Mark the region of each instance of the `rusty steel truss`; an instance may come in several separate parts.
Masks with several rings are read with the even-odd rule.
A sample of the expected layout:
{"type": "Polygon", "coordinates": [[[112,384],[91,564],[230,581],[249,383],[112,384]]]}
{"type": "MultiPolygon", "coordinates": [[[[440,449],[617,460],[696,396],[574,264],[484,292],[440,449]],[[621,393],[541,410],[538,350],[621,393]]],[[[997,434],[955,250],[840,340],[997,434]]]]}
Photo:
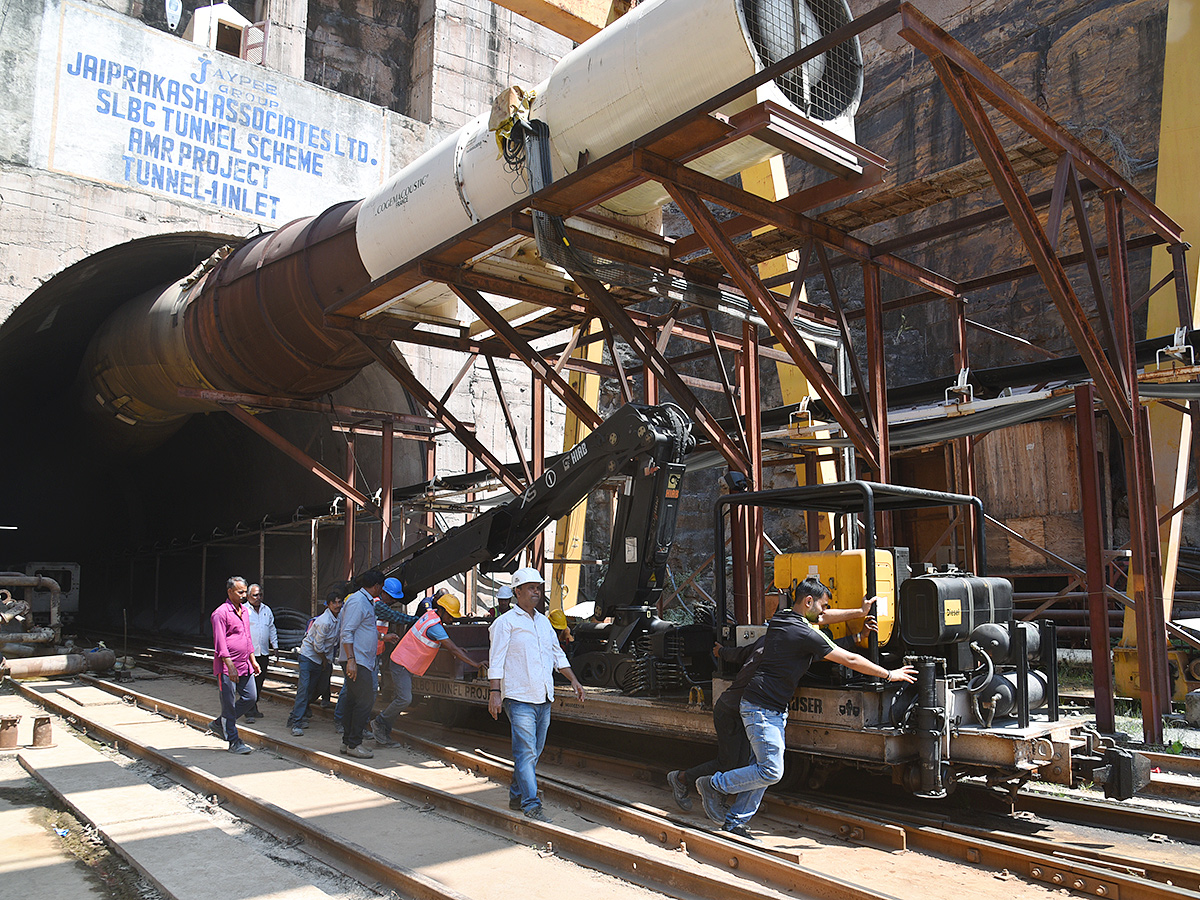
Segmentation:
{"type": "MultiPolygon", "coordinates": [[[[601,417],[563,375],[567,370],[615,378],[625,401],[657,402],[665,393],[694,419],[700,437],[754,488],[763,484],[764,461],[758,367],[763,360],[796,365],[824,404],[834,429],[849,439],[859,464],[881,483],[891,480],[884,314],[919,303],[946,303],[953,313],[954,367],[968,369],[968,329],[983,330],[1047,357],[1055,354],[966,318],[967,293],[1037,275],[1091,376],[1077,396],[1087,566],[1072,567],[1089,593],[1093,647],[1108,647],[1107,596],[1118,593],[1107,583],[1102,549],[1093,395],[1111,420],[1123,446],[1132,535],[1126,602],[1136,611],[1141,698],[1146,741],[1162,740],[1161,714],[1171,708],[1148,424],[1139,398],[1133,315],[1128,266],[1129,251],[1166,243],[1176,269],[1150,292],[1175,284],[1181,326],[1191,324],[1181,228],[1069,132],[909,3],[888,2],[631,144],[594,161],[355,292],[326,310],[325,325],[351,334],[404,387],[431,418],[408,422],[364,410],[389,440],[393,427],[445,428],[504,487],[516,493],[543,473],[546,389],[589,427],[601,417]],[[716,113],[723,105],[842,42],[877,26],[891,27],[929,60],[979,158],[909,186],[886,183],[887,160],[769,102],[728,118],[716,113]],[[716,330],[706,305],[679,302],[656,316],[635,307],[646,296],[576,273],[573,289],[560,290],[482,271],[469,262],[505,241],[534,234],[533,211],[564,217],[573,248],[743,298],[747,310],[740,335],[716,330]],[[856,161],[856,167],[776,203],[687,167],[688,162],[749,134],[803,160],[829,144],[856,161]],[[914,263],[903,252],[975,226],[1008,220],[1029,264],[962,282],[914,263]],[[650,180],[663,186],[695,232],[675,242],[631,227],[624,242],[578,227],[599,203],[650,180]],[[447,401],[478,358],[488,364],[521,466],[509,466],[448,409],[447,401]],[[963,218],[872,245],[852,232],[955,196],[994,190],[1000,201],[963,218]],[[448,286],[477,319],[456,329],[370,312],[429,280],[448,286]],[[393,340],[467,353],[463,369],[439,398],[402,363],[393,340]],[[496,359],[517,360],[529,368],[534,387],[532,452],[526,459],[494,365],[496,359]],[[846,349],[855,402],[796,329],[798,317],[838,329],[846,349]],[[848,309],[837,289],[834,272],[851,265],[862,270],[862,308],[848,309]],[[800,262],[792,273],[763,280],[756,264],[794,251],[800,262]],[[1083,203],[1089,194],[1103,199],[1104,235],[1091,235],[1083,203]],[[1060,233],[1068,211],[1079,232],[1080,252],[1059,254],[1060,233]],[[680,365],[711,356],[721,381],[687,375],[680,365]],[[574,355],[591,340],[603,340],[611,351],[609,365],[574,355]],[[1030,194],[1022,184],[1026,175],[1053,170],[1053,188],[1030,194]],[[806,301],[803,285],[822,277],[831,305],[806,301]],[[613,345],[619,337],[637,355],[641,370],[630,371],[613,345]],[[1084,266],[1091,295],[1080,298],[1067,272],[1084,266]],[[903,297],[883,302],[884,277],[910,286],[903,297]],[[716,394],[733,424],[723,423],[696,391],[716,394]],[[866,350],[860,359],[850,329],[862,318],[866,350]],[[538,349],[534,342],[569,332],[568,342],[538,349]],[[642,377],[642,397],[634,397],[630,381],[642,377]],[[1127,218],[1137,221],[1141,233],[1130,236],[1127,218]],[[709,205],[731,214],[720,221],[709,205]]],[[[735,611],[742,622],[763,615],[763,523],[760,512],[744,512],[733,524],[735,611]]],[[[956,438],[959,489],[975,491],[974,437],[956,438]]],[[[1112,728],[1112,686],[1106,667],[1097,665],[1096,687],[1100,724],[1112,728]]],[[[810,479],[827,450],[804,450],[770,463],[807,465],[810,479]]],[[[221,404],[266,438],[264,427],[237,406],[271,404],[225,396],[221,404]]],[[[960,527],[966,549],[984,524],[970,514],[951,523],[943,540],[960,527]]],[[[368,509],[375,506],[349,482],[326,471],[318,475],[368,509]]],[[[391,497],[390,472],[383,472],[382,497],[391,497]]],[[[387,507],[374,511],[385,523],[392,515],[387,507]]],[[[623,229],[606,217],[605,228],[623,229]]]]}

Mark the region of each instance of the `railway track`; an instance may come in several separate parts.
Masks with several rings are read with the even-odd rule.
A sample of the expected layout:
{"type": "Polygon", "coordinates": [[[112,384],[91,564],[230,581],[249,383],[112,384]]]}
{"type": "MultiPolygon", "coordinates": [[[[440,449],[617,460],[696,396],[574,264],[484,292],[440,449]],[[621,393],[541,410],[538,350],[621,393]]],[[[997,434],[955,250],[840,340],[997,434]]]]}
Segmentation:
{"type": "MultiPolygon", "coordinates": [[[[1158,859],[1110,836],[1068,834],[1061,822],[1083,822],[1088,829],[1141,829],[1141,836],[1158,835],[1177,844],[1197,844],[1197,821],[1176,815],[1100,807],[1056,798],[1018,797],[1015,816],[976,817],[975,825],[948,814],[875,804],[840,802],[814,803],[811,797],[769,796],[754,826],[767,832],[754,845],[697,827],[697,817],[676,814],[662,778],[666,768],[561,746],[543,757],[545,801],[660,849],[684,850],[689,860],[751,882],[754,896],[763,896],[763,889],[834,897],[884,896],[876,884],[866,888],[834,878],[827,883],[808,882],[816,873],[800,864],[813,839],[887,852],[907,850],[1021,877],[1029,882],[1088,896],[1139,898],[1200,897],[1200,872],[1190,862],[1200,856],[1174,845],[1158,859]]],[[[246,740],[302,765],[324,769],[392,796],[447,809],[456,817],[533,842],[548,841],[558,853],[607,873],[637,873],[638,883],[675,896],[686,883],[688,892],[714,897],[715,885],[702,886],[633,855],[617,857],[553,826],[542,827],[502,810],[461,807],[452,796],[431,792],[424,784],[372,773],[376,768],[299,746],[299,739],[275,738],[248,727],[246,740]]],[[[489,735],[444,729],[404,716],[405,732],[396,735],[413,749],[462,770],[505,784],[511,775],[505,741],[489,735]]],[[[89,678],[98,689],[129,697],[143,707],[203,728],[209,715],[126,688],[89,678]]],[[[179,677],[212,681],[203,652],[189,651],[184,665],[172,649],[173,663],[163,663],[164,650],[143,660],[176,678],[162,678],[159,688],[179,677]]],[[[271,719],[281,727],[292,698],[286,692],[267,690],[265,699],[274,705],[271,719]]],[[[299,829],[294,819],[264,820],[278,828],[299,829]]],[[[287,666],[270,673],[270,681],[287,681],[287,666]]],[[[721,888],[721,896],[738,897],[739,891],[721,888]]]]}

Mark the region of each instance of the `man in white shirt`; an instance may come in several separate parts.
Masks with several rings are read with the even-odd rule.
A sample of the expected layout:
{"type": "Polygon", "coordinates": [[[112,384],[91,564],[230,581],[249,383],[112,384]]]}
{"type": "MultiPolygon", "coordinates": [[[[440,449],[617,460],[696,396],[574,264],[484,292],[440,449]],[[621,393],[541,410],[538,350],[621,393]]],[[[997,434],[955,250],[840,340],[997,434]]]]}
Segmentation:
{"type": "MultiPolygon", "coordinates": [[[[253,584],[248,587],[249,614],[250,632],[254,648],[254,654],[259,665],[259,673],[255,675],[257,696],[261,697],[267,671],[271,650],[278,650],[278,640],[277,631],[272,610],[263,602],[263,592],[260,584],[253,584]]],[[[246,723],[252,723],[258,718],[264,718],[256,703],[255,707],[245,715],[246,723]]]]}
{"type": "Polygon", "coordinates": [[[517,569],[511,580],[514,605],[490,625],[489,681],[489,712],[496,720],[502,707],[510,720],[514,762],[509,805],[511,809],[522,809],[526,817],[543,822],[551,821],[543,809],[537,791],[536,766],[544,747],[554,695],[553,674],[555,668],[566,677],[580,702],[584,701],[584,689],[571,669],[552,625],[538,609],[544,578],[535,568],[517,569]]]}

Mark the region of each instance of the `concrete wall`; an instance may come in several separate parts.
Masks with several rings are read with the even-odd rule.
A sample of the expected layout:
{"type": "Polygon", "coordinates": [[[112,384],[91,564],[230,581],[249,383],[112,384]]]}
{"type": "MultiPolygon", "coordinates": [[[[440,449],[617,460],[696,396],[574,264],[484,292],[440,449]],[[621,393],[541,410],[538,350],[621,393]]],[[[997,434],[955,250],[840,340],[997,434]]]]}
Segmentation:
{"type": "Polygon", "coordinates": [[[412,105],[409,114],[439,127],[457,127],[490,106],[497,95],[513,84],[531,88],[547,76],[557,60],[575,46],[571,41],[487,0],[421,0],[419,21],[420,49],[413,66],[412,105]]]}

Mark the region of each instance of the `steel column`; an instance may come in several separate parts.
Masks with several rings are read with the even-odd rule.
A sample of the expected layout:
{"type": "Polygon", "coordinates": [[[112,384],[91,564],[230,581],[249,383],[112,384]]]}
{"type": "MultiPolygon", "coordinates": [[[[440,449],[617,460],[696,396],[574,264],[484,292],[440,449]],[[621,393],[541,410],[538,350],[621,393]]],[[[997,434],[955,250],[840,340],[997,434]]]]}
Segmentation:
{"type": "Polygon", "coordinates": [[[390,421],[383,421],[382,426],[381,455],[381,514],[380,559],[388,559],[393,554],[391,528],[393,513],[393,465],[394,427],[390,421]]]}
{"type": "MultiPolygon", "coordinates": [[[[348,494],[346,498],[344,518],[344,559],[343,572],[346,579],[354,578],[354,565],[356,510],[354,499],[348,494]]],[[[356,452],[354,433],[346,433],[346,483],[352,491],[355,488],[356,452]]]]}
{"type": "MultiPolygon", "coordinates": [[[[763,460],[760,381],[757,325],[743,321],[743,347],[738,374],[740,381],[739,390],[740,412],[744,420],[744,431],[750,467],[746,474],[754,491],[763,489],[763,460]]],[[[764,509],[758,505],[747,509],[745,524],[747,544],[746,555],[751,622],[757,624],[765,621],[765,580],[763,563],[764,543],[764,509]]]]}
{"type": "Polygon", "coordinates": [[[318,540],[319,520],[315,517],[310,520],[310,615],[317,616],[321,601],[319,594],[318,540]]]}
{"type": "MultiPolygon", "coordinates": [[[[534,483],[543,476],[546,454],[545,431],[545,393],[546,381],[535,372],[531,376],[531,445],[532,469],[529,483],[534,483]]],[[[542,573],[545,562],[545,533],[540,531],[530,543],[528,551],[531,566],[542,573]]],[[[545,601],[550,601],[549,590],[544,592],[545,601]]],[[[572,394],[578,395],[568,386],[572,394]]],[[[596,422],[600,421],[596,415],[596,422]]]]}
{"type": "Polygon", "coordinates": [[[1094,410],[1094,387],[1090,384],[1082,384],[1075,387],[1076,409],[1076,424],[1080,470],[1082,509],[1087,572],[1086,577],[1095,704],[1098,730],[1106,734],[1115,733],[1115,716],[1104,555],[1104,536],[1100,498],[1101,494],[1094,410]]]}
{"type": "MultiPolygon", "coordinates": [[[[875,465],[879,483],[890,484],[890,448],[888,439],[886,358],[882,317],[880,274],[879,268],[871,263],[863,263],[864,301],[868,359],[869,395],[863,398],[864,409],[871,424],[878,447],[878,457],[875,465]]],[[[881,535],[882,540],[890,544],[890,534],[881,535]]]]}
{"type": "Polygon", "coordinates": [[[1129,388],[1128,400],[1133,432],[1123,439],[1130,516],[1131,554],[1127,593],[1134,599],[1138,638],[1139,691],[1141,696],[1144,739],[1151,743],[1161,743],[1163,731],[1162,714],[1170,711],[1171,691],[1167,668],[1166,624],[1160,595],[1161,581],[1156,565],[1158,537],[1156,504],[1151,465],[1148,419],[1139,402],[1137,367],[1128,275],[1128,262],[1124,240],[1123,191],[1104,191],[1106,229],[1109,248],[1109,267],[1119,364],[1129,388]]]}
{"type": "MultiPolygon", "coordinates": [[[[977,487],[974,454],[977,437],[970,435],[957,439],[959,492],[973,496],[977,495],[977,487]]],[[[978,559],[977,538],[983,525],[975,505],[969,505],[963,509],[964,547],[965,566],[970,571],[980,575],[987,574],[980,571],[982,561],[978,559]]],[[[955,319],[955,365],[958,370],[969,369],[970,362],[965,311],[965,303],[961,297],[951,301],[955,319]]]]}

